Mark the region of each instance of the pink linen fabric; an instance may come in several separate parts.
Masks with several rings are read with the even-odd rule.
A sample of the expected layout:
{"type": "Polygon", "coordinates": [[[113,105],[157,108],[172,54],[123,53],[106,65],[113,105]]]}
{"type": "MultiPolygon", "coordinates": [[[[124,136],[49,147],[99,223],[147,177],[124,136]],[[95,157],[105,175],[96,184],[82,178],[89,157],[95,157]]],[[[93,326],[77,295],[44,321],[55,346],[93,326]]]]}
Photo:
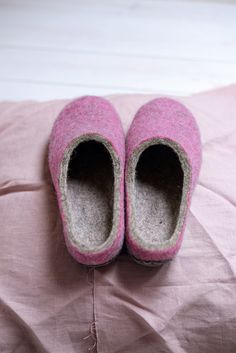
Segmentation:
{"type": "Polygon", "coordinates": [[[59,207],[63,225],[65,241],[69,251],[74,258],[79,262],[86,265],[102,265],[112,260],[119,252],[123,244],[124,236],[124,175],[125,153],[125,138],[120,119],[112,105],[104,98],[93,96],[85,96],[71,102],[61,111],[54,125],[50,136],[49,153],[49,167],[56,192],[59,207]],[[119,159],[121,174],[119,185],[119,194],[120,196],[118,225],[114,239],[111,244],[99,251],[82,252],[70,239],[68,232],[69,224],[68,226],[62,201],[63,196],[60,188],[59,181],[62,162],[67,150],[75,140],[89,134],[90,135],[98,135],[111,144],[113,150],[119,159]]]}
{"type": "MultiPolygon", "coordinates": [[[[236,85],[229,87],[180,99],[196,117],[201,133],[203,148],[203,162],[199,180],[194,193],[183,242],[177,257],[173,261],[158,268],[147,268],[134,263],[125,252],[113,263],[103,268],[90,270],[78,264],[69,254],[64,243],[61,224],[55,194],[53,190],[47,164],[49,135],[55,118],[68,101],[55,101],[42,103],[28,102],[17,103],[7,102],[0,103],[0,222],[1,226],[0,267],[0,353],[13,353],[51,352],[60,353],[82,353],[93,347],[92,352],[105,353],[190,353],[231,353],[236,351],[236,243],[235,239],[236,227],[236,85]]],[[[116,95],[109,98],[121,116],[126,132],[135,113],[140,106],[155,96],[116,95]]]]}
{"type": "MultiPolygon", "coordinates": [[[[188,188],[187,207],[189,208],[193,191],[196,184],[199,173],[201,162],[201,143],[199,130],[194,117],[188,109],[182,104],[174,99],[166,98],[158,98],[152,100],[141,107],[135,115],[128,132],[126,140],[126,175],[127,175],[129,162],[136,150],[144,143],[152,140],[156,138],[160,138],[174,142],[182,149],[186,156],[191,169],[191,179],[188,188]]],[[[185,220],[175,242],[170,246],[153,250],[147,249],[140,245],[132,232],[131,225],[131,218],[135,217],[131,210],[131,196],[126,187],[126,242],[130,253],[136,258],[141,261],[159,261],[172,259],[178,251],[181,245],[186,223],[185,220]]],[[[128,175],[125,179],[127,183],[128,175]]]]}

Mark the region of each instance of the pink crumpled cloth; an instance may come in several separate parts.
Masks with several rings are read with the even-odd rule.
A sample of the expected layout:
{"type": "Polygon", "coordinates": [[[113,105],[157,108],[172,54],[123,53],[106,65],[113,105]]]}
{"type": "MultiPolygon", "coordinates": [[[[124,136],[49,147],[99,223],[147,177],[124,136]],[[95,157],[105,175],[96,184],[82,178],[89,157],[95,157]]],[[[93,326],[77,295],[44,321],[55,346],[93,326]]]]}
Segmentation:
{"type": "MultiPolygon", "coordinates": [[[[73,260],[67,252],[63,239],[60,219],[49,173],[47,159],[49,136],[55,117],[68,101],[0,103],[0,298],[0,352],[34,353],[39,352],[65,353],[84,352],[113,353],[193,353],[197,352],[236,353],[236,85],[225,88],[180,99],[195,115],[201,131],[203,150],[203,163],[199,181],[193,199],[182,248],[174,261],[159,268],[147,268],[134,263],[126,253],[121,254],[115,262],[105,267],[93,270],[81,266],[73,260]]],[[[109,97],[119,112],[126,131],[138,107],[153,97],[141,95],[116,95],[109,97]]]]}

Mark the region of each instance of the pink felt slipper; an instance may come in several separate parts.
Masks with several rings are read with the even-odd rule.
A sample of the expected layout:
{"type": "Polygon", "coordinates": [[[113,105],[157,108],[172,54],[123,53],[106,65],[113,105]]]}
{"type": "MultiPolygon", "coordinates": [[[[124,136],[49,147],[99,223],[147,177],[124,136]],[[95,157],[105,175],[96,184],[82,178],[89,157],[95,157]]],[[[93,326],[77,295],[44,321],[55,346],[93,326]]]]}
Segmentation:
{"type": "Polygon", "coordinates": [[[118,253],[122,247],[124,234],[124,168],[125,150],[124,135],[119,117],[114,109],[108,101],[102,98],[89,96],[77,99],[65,107],[55,122],[50,138],[49,155],[49,166],[56,193],[62,220],[66,244],[71,255],[79,262],[86,265],[97,266],[110,262],[118,253]]]}
{"type": "Polygon", "coordinates": [[[152,266],[172,259],[180,247],[185,226],[187,212],[190,205],[191,196],[198,177],[201,161],[201,147],[199,131],[193,116],[182,104],[174,100],[166,98],[160,98],[147,103],[139,109],[132,123],[127,136],[126,165],[126,196],[127,230],[126,238],[127,248],[136,261],[152,266]]]}

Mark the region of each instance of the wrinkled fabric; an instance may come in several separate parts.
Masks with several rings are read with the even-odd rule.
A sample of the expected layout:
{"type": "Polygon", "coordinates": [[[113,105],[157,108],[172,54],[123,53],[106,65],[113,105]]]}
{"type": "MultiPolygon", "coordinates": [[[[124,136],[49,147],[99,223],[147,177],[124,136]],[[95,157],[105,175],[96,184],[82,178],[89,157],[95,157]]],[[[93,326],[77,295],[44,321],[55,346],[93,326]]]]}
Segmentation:
{"type": "MultiPolygon", "coordinates": [[[[0,318],[0,352],[25,353],[32,352],[79,353],[91,351],[101,353],[145,353],[154,352],[167,353],[202,352],[227,353],[236,351],[236,161],[236,85],[180,99],[192,112],[196,118],[201,132],[203,148],[203,162],[199,180],[194,194],[182,246],[177,256],[173,261],[158,268],[147,268],[133,262],[125,251],[111,265],[93,270],[81,266],[68,254],[63,240],[61,223],[54,192],[48,169],[48,141],[52,126],[58,114],[68,101],[55,101],[43,103],[28,102],[16,103],[6,102],[0,103],[0,318]]],[[[134,95],[116,95],[109,98],[121,115],[126,132],[137,109],[154,96],[134,95]]]]}

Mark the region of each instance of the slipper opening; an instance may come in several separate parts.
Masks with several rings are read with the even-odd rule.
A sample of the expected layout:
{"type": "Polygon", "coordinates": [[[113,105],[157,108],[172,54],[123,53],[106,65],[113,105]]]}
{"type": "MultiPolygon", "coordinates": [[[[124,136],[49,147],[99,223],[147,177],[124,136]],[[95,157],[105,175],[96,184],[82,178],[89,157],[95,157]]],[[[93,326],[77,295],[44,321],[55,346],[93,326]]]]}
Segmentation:
{"type": "Polygon", "coordinates": [[[162,243],[170,239],[175,231],[178,221],[183,190],[184,174],[181,163],[177,154],[170,146],[162,144],[155,144],[147,147],[140,155],[136,166],[134,183],[135,183],[134,207],[136,227],[140,237],[147,243],[152,244],[162,243]]]}
{"type": "Polygon", "coordinates": [[[67,177],[67,203],[72,224],[72,228],[75,239],[84,248],[91,250],[95,249],[105,243],[111,232],[113,220],[114,188],[114,175],[112,158],[108,150],[102,142],[94,140],[85,140],[77,145],[71,154],[68,166],[67,177]]]}

